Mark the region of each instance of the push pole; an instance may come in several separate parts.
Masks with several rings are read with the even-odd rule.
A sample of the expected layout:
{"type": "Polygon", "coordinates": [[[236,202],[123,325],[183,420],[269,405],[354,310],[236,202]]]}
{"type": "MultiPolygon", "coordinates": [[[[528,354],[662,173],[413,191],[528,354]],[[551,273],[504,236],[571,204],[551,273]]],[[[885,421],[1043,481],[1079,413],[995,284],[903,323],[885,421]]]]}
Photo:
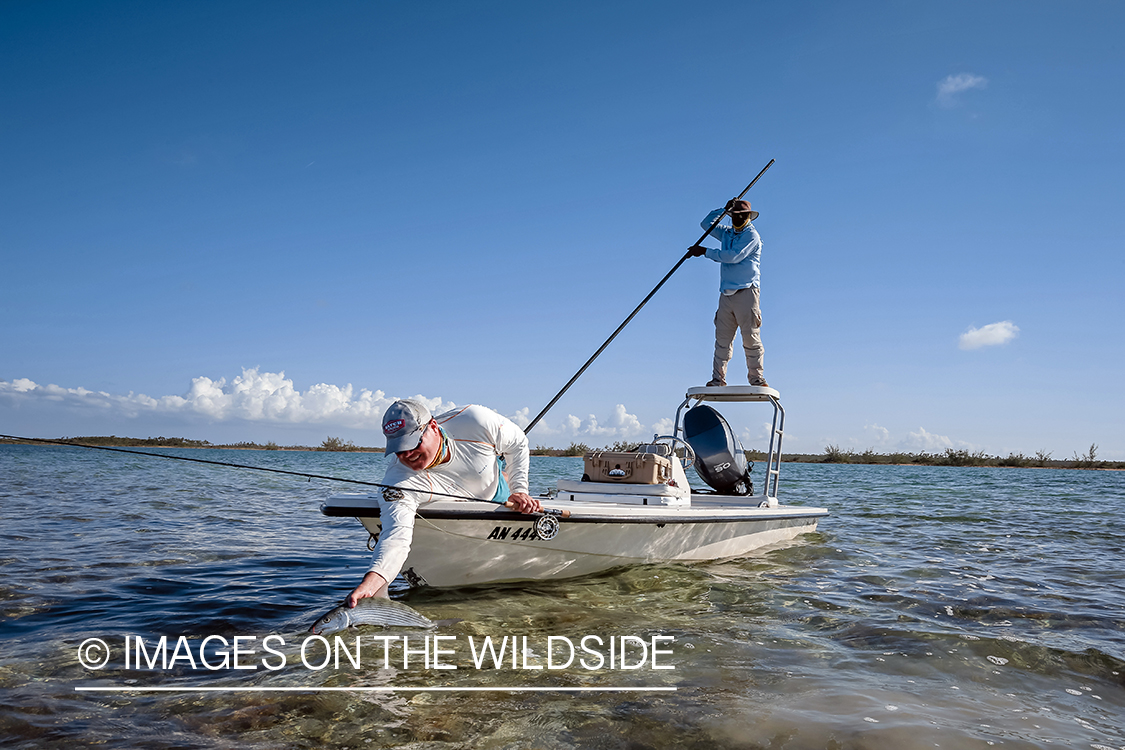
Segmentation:
{"type": "MultiPolygon", "coordinates": [[[[524,430],[525,433],[530,431],[577,380],[593,362],[608,346],[664,284],[692,254],[690,249],[672,268],[648,294],[567,383],[529,424],[524,430]]],[[[770,161],[734,200],[740,200],[767,170],[774,164],[775,160],[770,161]]],[[[726,214],[726,208],[692,246],[699,245],[715,228],[726,214]]]]}

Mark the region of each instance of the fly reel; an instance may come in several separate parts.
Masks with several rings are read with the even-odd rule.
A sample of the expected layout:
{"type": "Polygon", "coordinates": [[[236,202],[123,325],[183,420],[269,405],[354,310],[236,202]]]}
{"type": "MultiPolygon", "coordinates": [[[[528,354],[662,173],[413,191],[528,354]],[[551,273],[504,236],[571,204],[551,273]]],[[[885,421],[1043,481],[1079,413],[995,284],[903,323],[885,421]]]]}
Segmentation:
{"type": "Polygon", "coordinates": [[[534,523],[534,530],[537,538],[544,541],[549,541],[557,536],[560,526],[558,519],[552,515],[544,515],[537,517],[534,523]]]}

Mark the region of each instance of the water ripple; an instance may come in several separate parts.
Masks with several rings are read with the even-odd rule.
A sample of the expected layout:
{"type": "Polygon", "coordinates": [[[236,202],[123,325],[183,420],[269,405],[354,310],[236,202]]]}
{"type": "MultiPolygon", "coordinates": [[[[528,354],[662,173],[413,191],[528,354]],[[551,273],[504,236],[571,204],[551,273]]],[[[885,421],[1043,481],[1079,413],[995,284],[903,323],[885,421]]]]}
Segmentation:
{"type": "MultiPolygon", "coordinates": [[[[134,670],[124,674],[138,684],[341,686],[354,685],[610,685],[628,681],[678,687],[670,694],[491,693],[79,695],[72,688],[95,679],[74,658],[84,638],[184,636],[197,647],[204,638],[299,633],[350,589],[367,567],[366,533],[351,519],[325,519],[317,508],[332,485],[236,470],[61,448],[0,446],[0,743],[15,748],[126,747],[731,747],[748,748],[1125,747],[1125,588],[1119,563],[1125,551],[1125,474],[1038,469],[801,465],[784,468],[783,501],[831,508],[832,515],[794,545],[709,564],[646,566],[564,582],[409,592],[406,601],[444,624],[441,632],[458,638],[517,635],[542,642],[548,635],[672,635],[675,670],[627,675],[606,670],[541,673],[508,668],[429,670],[394,668],[258,671],[134,670]]],[[[379,481],[383,457],[368,454],[178,451],[186,455],[379,481]]],[[[577,474],[582,459],[533,459],[533,490],[577,474]]]]}

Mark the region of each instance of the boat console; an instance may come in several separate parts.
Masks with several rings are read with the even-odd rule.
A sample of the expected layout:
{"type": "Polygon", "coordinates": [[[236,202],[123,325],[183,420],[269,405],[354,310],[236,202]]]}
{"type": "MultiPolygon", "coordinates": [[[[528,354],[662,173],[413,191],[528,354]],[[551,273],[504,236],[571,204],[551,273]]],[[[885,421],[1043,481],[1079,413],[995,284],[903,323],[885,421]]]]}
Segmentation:
{"type": "Polygon", "coordinates": [[[559,480],[552,499],[572,502],[691,507],[692,491],[685,472],[685,466],[694,465],[697,473],[715,493],[701,496],[718,500],[744,498],[743,503],[755,493],[743,447],[722,415],[704,402],[769,402],[775,408],[761,506],[778,507],[777,495],[784,416],[777,390],[767,387],[746,385],[715,387],[707,386],[688,388],[684,401],[677,410],[673,435],[655,436],[651,443],[626,452],[592,451],[585,454],[583,481],[559,480]]]}

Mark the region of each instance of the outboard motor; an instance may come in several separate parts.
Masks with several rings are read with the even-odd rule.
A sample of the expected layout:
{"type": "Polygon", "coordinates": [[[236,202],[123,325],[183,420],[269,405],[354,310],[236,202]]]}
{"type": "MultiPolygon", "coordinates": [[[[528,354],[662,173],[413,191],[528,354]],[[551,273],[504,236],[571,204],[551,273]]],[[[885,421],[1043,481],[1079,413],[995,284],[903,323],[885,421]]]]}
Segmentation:
{"type": "Polygon", "coordinates": [[[754,492],[743,447],[734,435],[726,420],[713,408],[700,404],[687,411],[683,420],[684,435],[695,454],[695,468],[700,477],[719,494],[747,495],[754,492]]]}

